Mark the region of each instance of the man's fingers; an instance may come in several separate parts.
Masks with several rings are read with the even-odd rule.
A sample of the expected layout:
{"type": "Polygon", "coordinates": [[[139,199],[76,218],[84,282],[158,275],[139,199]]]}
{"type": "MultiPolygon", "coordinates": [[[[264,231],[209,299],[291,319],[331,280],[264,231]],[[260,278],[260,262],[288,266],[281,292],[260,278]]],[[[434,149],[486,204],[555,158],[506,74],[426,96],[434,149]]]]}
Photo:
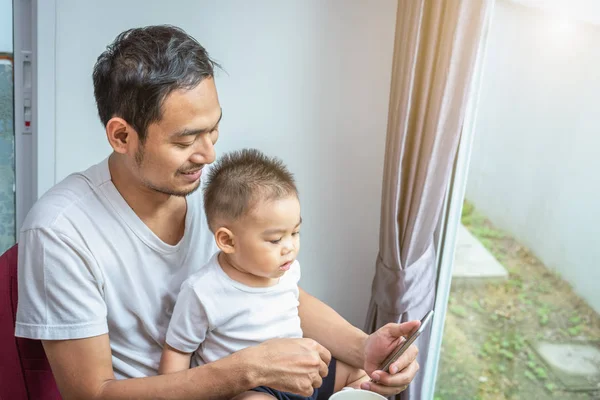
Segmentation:
{"type": "Polygon", "coordinates": [[[331,354],[326,348],[319,344],[320,343],[315,342],[316,346],[317,346],[317,350],[322,361],[328,366],[331,360],[331,354]]]}
{"type": "Polygon", "coordinates": [[[378,381],[374,383],[376,383],[379,385],[387,387],[398,387],[407,386],[414,378],[420,367],[417,361],[414,360],[404,369],[396,374],[388,374],[384,372],[380,371],[376,371],[376,373],[379,377],[378,381]]]}
{"type": "Polygon", "coordinates": [[[327,376],[329,371],[328,366],[324,361],[322,361],[320,362],[319,373],[320,377],[324,378],[327,376]]]}
{"type": "Polygon", "coordinates": [[[407,389],[407,385],[396,387],[390,387],[382,385],[377,383],[371,382],[366,382],[361,385],[361,389],[368,390],[381,394],[385,397],[389,397],[397,394],[407,389]]]}
{"type": "Polygon", "coordinates": [[[403,336],[408,337],[410,334],[418,329],[421,323],[419,320],[415,320],[399,324],[391,323],[386,325],[385,328],[391,336],[395,337],[399,337],[403,336]]]}
{"type": "Polygon", "coordinates": [[[419,351],[416,345],[412,344],[397,360],[390,366],[389,370],[392,375],[404,369],[416,360],[419,351]]]}
{"type": "Polygon", "coordinates": [[[314,375],[312,381],[312,387],[314,388],[318,388],[322,386],[323,381],[321,376],[319,375],[314,375]]]}
{"type": "Polygon", "coordinates": [[[312,396],[314,392],[315,387],[313,384],[313,386],[302,388],[304,389],[299,390],[299,395],[305,397],[310,397],[312,396]]]}
{"type": "Polygon", "coordinates": [[[329,371],[328,366],[331,360],[331,353],[323,346],[316,341],[312,341],[314,348],[318,354],[318,361],[319,365],[318,367],[319,371],[318,378],[319,382],[319,386],[314,386],[315,382],[313,380],[313,387],[319,387],[322,383],[322,378],[326,377],[329,371]]]}

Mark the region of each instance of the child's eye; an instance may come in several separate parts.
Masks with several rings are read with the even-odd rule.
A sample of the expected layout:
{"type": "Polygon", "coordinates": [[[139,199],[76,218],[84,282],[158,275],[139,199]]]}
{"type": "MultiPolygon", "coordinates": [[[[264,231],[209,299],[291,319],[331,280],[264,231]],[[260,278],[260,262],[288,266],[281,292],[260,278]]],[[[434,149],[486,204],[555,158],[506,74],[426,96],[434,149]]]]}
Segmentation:
{"type": "Polygon", "coordinates": [[[270,243],[274,244],[278,244],[281,240],[281,238],[276,240],[271,240],[270,243]]]}
{"type": "Polygon", "coordinates": [[[295,236],[299,236],[300,234],[299,230],[298,232],[295,232],[291,235],[295,236]]]}

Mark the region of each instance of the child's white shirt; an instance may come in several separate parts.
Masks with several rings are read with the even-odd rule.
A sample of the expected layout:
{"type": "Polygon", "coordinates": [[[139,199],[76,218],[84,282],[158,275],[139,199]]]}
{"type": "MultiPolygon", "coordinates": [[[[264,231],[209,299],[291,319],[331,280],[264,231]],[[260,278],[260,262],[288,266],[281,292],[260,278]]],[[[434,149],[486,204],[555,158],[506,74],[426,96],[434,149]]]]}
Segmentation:
{"type": "Polygon", "coordinates": [[[273,338],[302,338],[302,333],[298,312],[299,298],[298,283],[300,276],[300,264],[295,260],[290,268],[280,279],[276,285],[268,287],[249,287],[230,278],[220,267],[217,252],[205,267],[188,278],[183,284],[175,305],[166,336],[167,344],[184,353],[193,353],[191,366],[203,365],[220,359],[245,348],[256,345],[273,338]]]}

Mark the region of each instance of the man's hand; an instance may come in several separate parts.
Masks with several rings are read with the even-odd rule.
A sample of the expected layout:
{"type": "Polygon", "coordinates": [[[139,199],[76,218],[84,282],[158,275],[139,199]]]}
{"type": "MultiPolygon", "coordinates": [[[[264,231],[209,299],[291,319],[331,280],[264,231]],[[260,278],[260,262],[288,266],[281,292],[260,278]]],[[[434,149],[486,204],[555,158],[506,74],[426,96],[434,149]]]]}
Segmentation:
{"type": "Polygon", "coordinates": [[[389,323],[375,332],[368,337],[365,344],[365,364],[364,369],[375,382],[366,382],[361,384],[362,389],[374,391],[387,397],[397,394],[404,390],[413,379],[419,368],[418,362],[416,360],[418,350],[415,345],[411,345],[398,360],[391,365],[389,370],[389,374],[378,369],[382,363],[389,355],[393,351],[401,344],[405,341],[408,336],[420,326],[420,321],[412,321],[401,324],[389,323]]]}
{"type": "Polygon", "coordinates": [[[314,390],[322,385],[322,380],[328,373],[328,366],[331,359],[330,352],[314,340],[303,338],[301,339],[275,339],[267,341],[257,346],[242,350],[245,359],[253,363],[253,369],[259,375],[255,378],[260,382],[260,386],[267,386],[277,390],[294,393],[307,397],[311,396],[314,390]]]}

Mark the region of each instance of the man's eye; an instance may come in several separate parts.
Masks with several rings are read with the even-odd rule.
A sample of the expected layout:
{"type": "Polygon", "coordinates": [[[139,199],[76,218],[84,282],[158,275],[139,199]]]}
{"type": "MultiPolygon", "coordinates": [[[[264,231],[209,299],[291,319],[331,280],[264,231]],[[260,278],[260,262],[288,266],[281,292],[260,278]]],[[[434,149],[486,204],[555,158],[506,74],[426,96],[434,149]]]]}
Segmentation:
{"type": "Polygon", "coordinates": [[[193,143],[193,142],[189,143],[177,143],[175,144],[177,147],[184,148],[190,147],[193,143]]]}

